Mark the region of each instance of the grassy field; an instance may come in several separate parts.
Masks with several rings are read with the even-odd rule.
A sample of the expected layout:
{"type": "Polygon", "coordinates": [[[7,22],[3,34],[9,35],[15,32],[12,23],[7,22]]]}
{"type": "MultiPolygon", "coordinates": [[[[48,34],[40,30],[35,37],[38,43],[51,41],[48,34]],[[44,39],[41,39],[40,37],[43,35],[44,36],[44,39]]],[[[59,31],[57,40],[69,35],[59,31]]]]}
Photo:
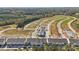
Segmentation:
{"type": "Polygon", "coordinates": [[[45,19],[47,20],[43,22],[42,23],[41,25],[47,26],[53,19],[54,21],[53,17],[50,17],[45,19]]]}
{"type": "Polygon", "coordinates": [[[63,20],[65,20],[62,24],[61,26],[64,31],[65,29],[69,30],[68,23],[69,22],[74,19],[72,18],[74,17],[67,16],[69,17],[63,20]]]}
{"type": "Polygon", "coordinates": [[[70,25],[77,31],[78,35],[79,33],[79,20],[77,20],[75,21],[70,25]]]}
{"type": "Polygon", "coordinates": [[[16,26],[17,25],[13,24],[12,25],[0,26],[0,31],[4,30],[8,28],[16,28],[16,26]]]}

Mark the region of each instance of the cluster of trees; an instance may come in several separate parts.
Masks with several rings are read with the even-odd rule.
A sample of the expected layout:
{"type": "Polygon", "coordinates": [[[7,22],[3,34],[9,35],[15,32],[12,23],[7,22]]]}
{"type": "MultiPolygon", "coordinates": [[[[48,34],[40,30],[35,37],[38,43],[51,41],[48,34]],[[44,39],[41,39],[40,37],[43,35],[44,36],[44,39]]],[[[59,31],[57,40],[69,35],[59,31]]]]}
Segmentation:
{"type": "Polygon", "coordinates": [[[3,25],[14,24],[16,23],[19,24],[16,26],[21,28],[22,26],[22,29],[25,25],[26,24],[27,24],[33,21],[37,20],[41,18],[46,17],[57,15],[69,15],[74,16],[79,18],[79,8],[77,7],[56,7],[52,8],[0,8],[0,25],[5,26],[3,25]],[[33,17],[28,19],[28,15],[31,15],[33,17]],[[18,21],[17,19],[20,19],[18,20],[20,21],[18,23],[17,20],[18,21]],[[27,16],[27,17],[26,18],[26,16],[27,16]],[[34,17],[35,16],[37,17],[34,17]]]}
{"type": "Polygon", "coordinates": [[[33,17],[35,18],[28,19],[24,19],[24,21],[17,23],[17,28],[24,28],[24,26],[31,22],[32,22],[36,20],[40,19],[40,17],[33,17]]]}

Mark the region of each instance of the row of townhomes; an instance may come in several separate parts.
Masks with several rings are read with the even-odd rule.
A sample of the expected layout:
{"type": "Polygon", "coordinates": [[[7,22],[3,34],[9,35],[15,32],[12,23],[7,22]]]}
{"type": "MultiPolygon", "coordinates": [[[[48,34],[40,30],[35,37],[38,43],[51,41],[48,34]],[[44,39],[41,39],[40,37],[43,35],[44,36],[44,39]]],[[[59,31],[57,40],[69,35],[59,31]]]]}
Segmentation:
{"type": "MultiPolygon", "coordinates": [[[[44,37],[40,38],[21,38],[9,37],[10,38],[6,37],[0,37],[0,48],[22,48],[26,47],[30,48],[34,45],[38,45],[36,46],[41,47],[45,44],[52,45],[57,44],[63,46],[65,44],[69,44],[67,39],[63,38],[61,39],[47,38],[42,38],[44,37]]],[[[79,46],[79,39],[69,39],[70,43],[71,44],[77,46],[79,46]]]]}

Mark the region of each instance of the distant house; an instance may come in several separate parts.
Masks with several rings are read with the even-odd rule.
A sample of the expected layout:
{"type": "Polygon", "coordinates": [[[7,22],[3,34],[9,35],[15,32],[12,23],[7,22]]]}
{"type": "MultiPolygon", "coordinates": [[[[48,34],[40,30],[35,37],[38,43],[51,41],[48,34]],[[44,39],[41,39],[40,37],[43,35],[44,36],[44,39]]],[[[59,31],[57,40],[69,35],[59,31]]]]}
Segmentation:
{"type": "Polygon", "coordinates": [[[46,35],[46,28],[44,26],[40,26],[37,30],[37,35],[40,37],[45,37],[46,35]]]}

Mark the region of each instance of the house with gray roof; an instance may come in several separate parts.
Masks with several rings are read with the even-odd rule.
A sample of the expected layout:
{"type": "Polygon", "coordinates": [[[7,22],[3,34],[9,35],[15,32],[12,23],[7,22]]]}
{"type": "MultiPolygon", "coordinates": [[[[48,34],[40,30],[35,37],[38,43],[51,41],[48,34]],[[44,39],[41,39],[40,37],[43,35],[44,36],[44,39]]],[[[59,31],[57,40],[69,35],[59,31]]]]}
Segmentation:
{"type": "Polygon", "coordinates": [[[4,48],[5,47],[5,43],[6,39],[1,37],[0,38],[0,48],[4,48]]]}
{"type": "Polygon", "coordinates": [[[26,40],[26,38],[8,38],[7,41],[7,48],[23,48],[25,44],[26,40]]]}
{"type": "Polygon", "coordinates": [[[29,44],[31,46],[36,45],[41,46],[46,43],[47,43],[45,38],[40,39],[38,38],[27,38],[27,44],[29,44]]]}
{"type": "Polygon", "coordinates": [[[63,39],[60,39],[48,38],[48,44],[53,44],[51,45],[56,44],[60,44],[60,45],[64,44],[68,44],[67,39],[61,38],[63,39]]]}

